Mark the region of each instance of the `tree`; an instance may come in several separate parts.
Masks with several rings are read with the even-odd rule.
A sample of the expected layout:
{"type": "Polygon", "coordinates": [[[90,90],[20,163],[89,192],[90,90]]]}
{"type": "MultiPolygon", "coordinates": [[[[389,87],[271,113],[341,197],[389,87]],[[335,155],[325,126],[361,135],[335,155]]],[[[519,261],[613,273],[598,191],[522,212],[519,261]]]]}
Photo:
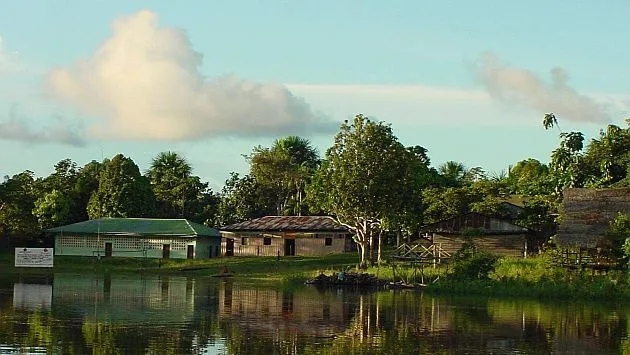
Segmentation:
{"type": "Polygon", "coordinates": [[[6,231],[9,235],[30,238],[35,238],[39,233],[37,226],[37,221],[32,212],[36,198],[35,183],[34,173],[28,170],[8,178],[0,185],[0,234],[6,231]]]}
{"type": "Polygon", "coordinates": [[[452,161],[448,161],[440,166],[439,165],[438,171],[444,179],[447,186],[459,186],[464,183],[464,178],[466,174],[466,168],[463,163],[452,161]]]}
{"type": "Polygon", "coordinates": [[[319,156],[308,140],[297,136],[289,136],[275,141],[271,148],[255,147],[252,153],[247,158],[250,162],[250,174],[274,201],[277,215],[301,215],[303,211],[308,210],[303,204],[304,200],[304,189],[319,164],[319,156]]]}
{"type": "Polygon", "coordinates": [[[264,196],[258,183],[251,176],[247,175],[242,177],[237,173],[232,172],[229,179],[227,179],[223,188],[220,194],[220,200],[217,207],[214,224],[218,226],[224,226],[250,219],[261,217],[266,215],[273,214],[275,207],[269,204],[269,199],[264,196]]]}
{"type": "Polygon", "coordinates": [[[78,174],[75,185],[75,191],[76,195],[74,201],[72,214],[77,221],[83,221],[89,219],[88,210],[88,206],[91,196],[98,190],[100,177],[107,161],[99,162],[93,160],[82,167],[78,174]]]}
{"type": "Polygon", "coordinates": [[[207,184],[202,183],[198,177],[191,176],[192,168],[185,158],[174,152],[161,152],[153,160],[151,166],[146,175],[151,185],[156,198],[157,215],[162,218],[184,218],[188,216],[187,207],[192,212],[192,207],[196,204],[200,194],[207,189],[207,184]]]}
{"type": "Polygon", "coordinates": [[[138,166],[130,159],[119,153],[109,161],[104,162],[104,169],[100,175],[98,190],[91,197],[88,206],[88,212],[90,219],[105,217],[147,217],[153,215],[155,200],[149,181],[145,177],[141,175],[138,166]]]}
{"type": "Polygon", "coordinates": [[[538,160],[531,158],[517,162],[509,171],[509,174],[506,180],[511,194],[532,195],[550,194],[554,192],[551,183],[549,167],[545,164],[540,163],[538,160]]]}
{"type": "Polygon", "coordinates": [[[359,248],[362,265],[366,265],[368,246],[371,240],[383,230],[383,224],[388,218],[392,218],[402,210],[400,196],[413,193],[405,182],[408,175],[409,153],[394,135],[390,126],[380,122],[374,122],[362,115],[357,115],[352,124],[344,121],[339,132],[336,136],[334,145],[327,150],[325,159],[309,187],[310,198],[318,204],[321,209],[333,215],[337,222],[347,227],[354,232],[353,237],[359,248]]]}
{"type": "Polygon", "coordinates": [[[54,189],[52,191],[37,199],[34,204],[33,215],[37,217],[38,222],[41,229],[46,229],[66,223],[71,214],[71,201],[69,197],[58,190],[54,189]]]}

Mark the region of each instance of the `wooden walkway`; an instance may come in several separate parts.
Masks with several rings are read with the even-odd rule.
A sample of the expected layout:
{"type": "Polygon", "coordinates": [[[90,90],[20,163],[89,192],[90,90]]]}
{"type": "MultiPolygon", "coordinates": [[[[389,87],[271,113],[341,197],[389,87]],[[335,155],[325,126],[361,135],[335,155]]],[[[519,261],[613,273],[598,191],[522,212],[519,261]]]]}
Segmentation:
{"type": "Polygon", "coordinates": [[[405,261],[417,263],[432,264],[439,264],[447,261],[451,258],[451,254],[445,251],[440,244],[430,244],[428,247],[420,244],[410,244],[404,243],[397,247],[394,251],[391,258],[396,261],[405,261]]]}

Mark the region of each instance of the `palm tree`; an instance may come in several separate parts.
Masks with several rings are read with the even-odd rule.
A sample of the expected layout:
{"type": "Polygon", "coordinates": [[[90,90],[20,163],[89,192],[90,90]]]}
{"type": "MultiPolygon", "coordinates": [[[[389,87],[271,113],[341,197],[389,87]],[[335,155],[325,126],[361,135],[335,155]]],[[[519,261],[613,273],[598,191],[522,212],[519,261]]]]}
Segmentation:
{"type": "Polygon", "coordinates": [[[440,166],[439,165],[438,171],[446,180],[448,185],[461,185],[467,172],[467,170],[463,163],[459,162],[452,161],[448,161],[440,166]]]}
{"type": "Polygon", "coordinates": [[[193,169],[184,157],[175,152],[168,151],[159,153],[152,161],[151,167],[146,174],[153,188],[158,204],[159,210],[161,217],[167,218],[184,217],[185,208],[186,190],[193,169]]]}

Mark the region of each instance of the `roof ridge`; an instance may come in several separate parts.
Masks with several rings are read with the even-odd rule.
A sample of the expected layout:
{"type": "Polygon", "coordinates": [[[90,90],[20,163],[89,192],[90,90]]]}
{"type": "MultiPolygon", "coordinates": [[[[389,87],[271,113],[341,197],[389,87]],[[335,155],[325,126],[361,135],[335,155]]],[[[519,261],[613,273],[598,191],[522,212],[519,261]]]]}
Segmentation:
{"type": "Polygon", "coordinates": [[[184,219],[184,220],[188,226],[192,231],[195,235],[198,235],[198,232],[195,230],[187,219],[184,219]]]}

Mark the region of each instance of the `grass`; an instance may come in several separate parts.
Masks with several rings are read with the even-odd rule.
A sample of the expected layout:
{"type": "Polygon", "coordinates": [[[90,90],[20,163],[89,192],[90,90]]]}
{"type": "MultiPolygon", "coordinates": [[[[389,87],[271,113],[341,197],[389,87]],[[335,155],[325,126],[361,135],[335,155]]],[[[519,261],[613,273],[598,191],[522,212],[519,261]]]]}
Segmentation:
{"type": "Polygon", "coordinates": [[[15,268],[12,252],[2,251],[0,255],[0,273],[9,274],[43,274],[61,271],[76,271],[100,273],[117,272],[141,272],[167,274],[180,274],[206,276],[221,274],[225,268],[237,278],[243,278],[283,282],[288,283],[302,283],[309,277],[325,271],[337,270],[357,263],[358,257],[355,253],[336,254],[314,257],[282,257],[278,260],[274,257],[226,257],[210,259],[170,259],[166,260],[160,259],[126,258],[121,257],[97,259],[93,257],[55,256],[54,262],[55,266],[51,269],[31,268],[15,268]]]}
{"type": "MultiPolygon", "coordinates": [[[[385,280],[427,284],[425,290],[430,293],[520,297],[530,298],[581,299],[630,299],[630,275],[625,271],[610,271],[605,275],[594,275],[586,271],[572,271],[554,266],[547,257],[527,258],[529,259],[500,258],[488,279],[476,280],[455,280],[448,277],[450,269],[446,266],[405,267],[401,264],[390,265],[384,264],[378,267],[370,267],[365,271],[385,280]]],[[[56,256],[54,269],[18,268],[13,267],[13,252],[3,251],[0,255],[0,275],[40,275],[47,276],[60,271],[104,273],[112,272],[129,273],[134,272],[185,275],[208,276],[222,273],[225,266],[233,274],[235,278],[249,282],[280,283],[288,287],[304,284],[305,280],[321,273],[331,274],[340,270],[352,269],[358,261],[358,256],[353,253],[331,255],[315,257],[281,257],[279,261],[274,257],[227,257],[211,259],[183,260],[176,259],[104,258],[99,261],[92,257],[56,256]]]]}

